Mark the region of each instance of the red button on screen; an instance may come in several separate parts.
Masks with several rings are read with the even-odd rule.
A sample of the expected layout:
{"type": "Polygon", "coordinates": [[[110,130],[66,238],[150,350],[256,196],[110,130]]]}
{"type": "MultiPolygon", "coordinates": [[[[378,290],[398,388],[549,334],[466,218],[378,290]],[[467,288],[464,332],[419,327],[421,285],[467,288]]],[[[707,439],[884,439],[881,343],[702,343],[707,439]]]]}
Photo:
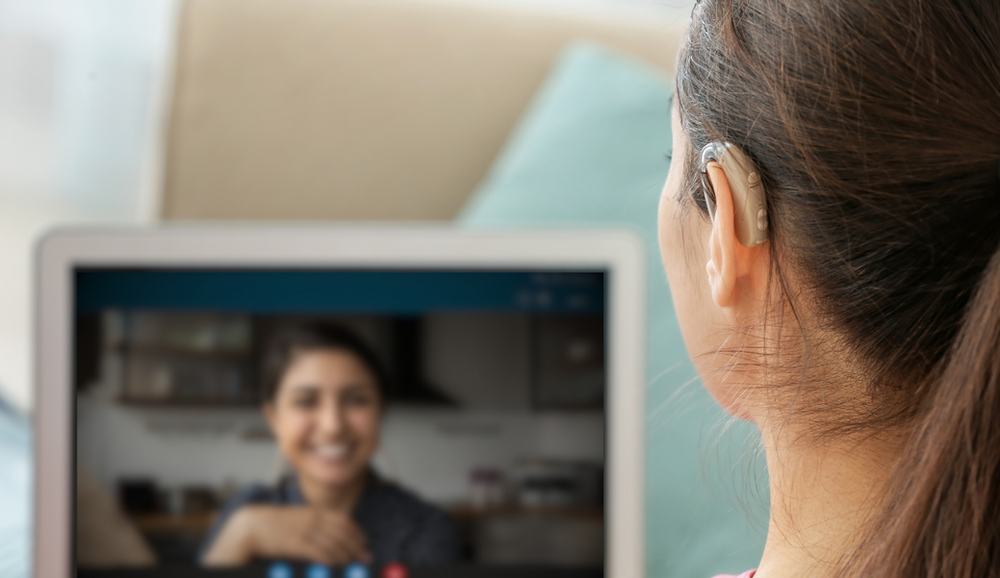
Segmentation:
{"type": "Polygon", "coordinates": [[[392,563],[385,566],[382,574],[382,578],[408,578],[408,570],[402,563],[392,563]]]}

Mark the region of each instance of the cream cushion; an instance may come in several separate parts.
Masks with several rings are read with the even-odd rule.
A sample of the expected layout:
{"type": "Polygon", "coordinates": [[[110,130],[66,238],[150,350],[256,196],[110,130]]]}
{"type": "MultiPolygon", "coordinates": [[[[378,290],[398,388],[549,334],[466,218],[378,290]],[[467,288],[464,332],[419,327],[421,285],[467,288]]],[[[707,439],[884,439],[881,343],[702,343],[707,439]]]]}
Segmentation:
{"type": "Polygon", "coordinates": [[[168,219],[452,219],[484,174],[564,46],[573,40],[587,38],[671,72],[682,27],[671,20],[594,19],[532,12],[486,4],[461,4],[435,0],[185,0],[181,14],[175,84],[169,125],[161,216],[168,219]]]}

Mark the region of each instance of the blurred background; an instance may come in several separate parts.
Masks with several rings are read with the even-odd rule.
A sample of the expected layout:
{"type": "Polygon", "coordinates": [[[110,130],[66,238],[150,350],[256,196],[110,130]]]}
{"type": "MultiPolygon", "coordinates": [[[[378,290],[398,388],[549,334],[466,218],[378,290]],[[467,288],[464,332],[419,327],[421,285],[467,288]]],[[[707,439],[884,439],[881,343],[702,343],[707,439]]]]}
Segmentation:
{"type": "Polygon", "coordinates": [[[0,3],[0,266],[4,272],[0,286],[0,391],[17,409],[30,410],[32,398],[30,385],[31,261],[33,242],[41,232],[55,224],[69,222],[139,222],[153,217],[150,204],[156,192],[158,142],[166,106],[165,95],[178,4],[170,0],[152,0],[148,2],[63,0],[32,2],[5,0],[0,3]]]}
{"type": "MultiPolygon", "coordinates": [[[[30,259],[32,244],[40,232],[58,223],[102,222],[127,223],[156,221],[163,215],[164,157],[182,6],[181,0],[0,0],[0,271],[0,392],[19,410],[30,410],[30,259]]],[[[625,22],[640,26],[664,26],[686,20],[694,0],[444,0],[440,3],[511,14],[527,28],[550,19],[576,21],[625,22]]],[[[355,218],[357,211],[344,210],[340,218],[355,218]]],[[[275,214],[274,218],[289,218],[289,214],[275,214]]]]}

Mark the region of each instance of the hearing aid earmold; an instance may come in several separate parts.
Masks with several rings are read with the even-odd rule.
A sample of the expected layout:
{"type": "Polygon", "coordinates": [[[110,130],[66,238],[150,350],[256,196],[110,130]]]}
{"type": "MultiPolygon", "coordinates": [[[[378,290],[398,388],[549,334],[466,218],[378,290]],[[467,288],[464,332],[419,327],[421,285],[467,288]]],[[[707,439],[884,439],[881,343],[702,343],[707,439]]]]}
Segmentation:
{"type": "MultiPolygon", "coordinates": [[[[727,142],[711,142],[702,149],[700,169],[703,174],[707,174],[707,165],[709,161],[714,160],[719,163],[725,173],[729,183],[733,198],[736,236],[740,243],[746,247],[753,247],[764,243],[768,237],[768,217],[764,201],[764,193],[759,174],[753,162],[736,146],[727,142]]],[[[709,204],[709,212],[714,220],[714,209],[709,204]]]]}

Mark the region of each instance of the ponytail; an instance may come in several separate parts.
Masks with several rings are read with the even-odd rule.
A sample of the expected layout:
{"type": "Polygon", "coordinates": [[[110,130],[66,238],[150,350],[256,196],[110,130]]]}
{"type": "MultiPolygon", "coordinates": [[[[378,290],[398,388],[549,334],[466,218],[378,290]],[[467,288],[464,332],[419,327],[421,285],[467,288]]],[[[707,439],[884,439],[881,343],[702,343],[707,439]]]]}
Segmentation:
{"type": "Polygon", "coordinates": [[[993,256],[969,304],[961,330],[938,378],[938,385],[928,399],[889,485],[885,508],[846,567],[845,575],[854,577],[975,578],[1000,577],[1000,249],[993,256]]]}

